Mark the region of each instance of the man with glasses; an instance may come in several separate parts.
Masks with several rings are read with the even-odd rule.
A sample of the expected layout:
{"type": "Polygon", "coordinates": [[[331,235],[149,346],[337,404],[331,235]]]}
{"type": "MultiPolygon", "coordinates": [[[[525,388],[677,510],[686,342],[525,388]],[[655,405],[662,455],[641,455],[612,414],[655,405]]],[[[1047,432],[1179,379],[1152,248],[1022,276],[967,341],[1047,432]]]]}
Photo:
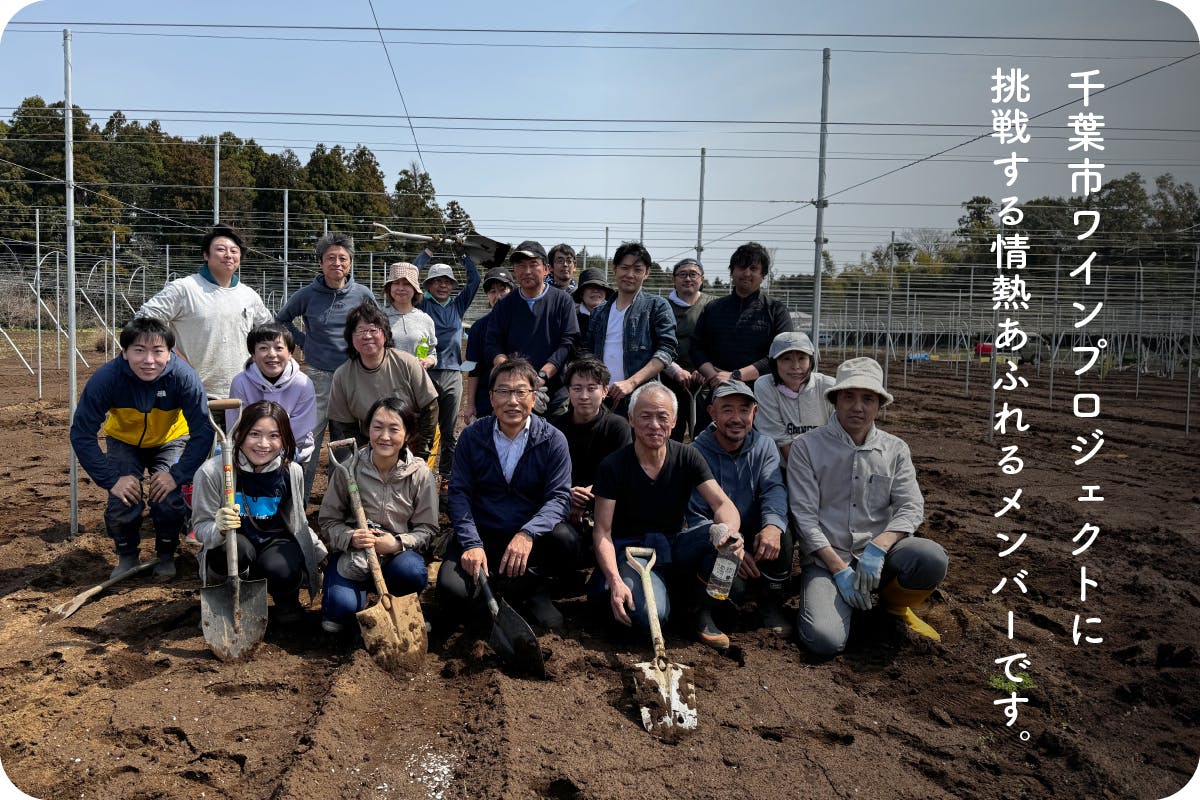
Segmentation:
{"type": "Polygon", "coordinates": [[[565,243],[560,243],[551,249],[548,254],[550,273],[545,280],[548,285],[552,285],[569,293],[573,294],[577,287],[577,283],[574,277],[574,272],[576,264],[576,252],[571,246],[565,243]]]}
{"type": "Polygon", "coordinates": [[[697,431],[692,429],[691,422],[695,411],[693,391],[704,384],[703,375],[697,371],[691,355],[691,344],[697,321],[704,308],[714,298],[701,292],[704,281],[703,266],[696,258],[684,258],[673,267],[674,288],[668,298],[675,319],[677,344],[675,361],[662,372],[663,381],[676,395],[680,410],[671,438],[677,441],[683,441],[685,433],[695,438],[697,431]]]}
{"type": "Polygon", "coordinates": [[[455,457],[449,490],[449,515],[454,534],[438,575],[437,590],[443,603],[466,614],[471,600],[480,601],[477,578],[482,569],[495,589],[515,601],[526,601],[535,620],[544,627],[559,627],[563,617],[545,593],[545,577],[574,567],[567,562],[579,543],[565,540],[555,527],[569,512],[571,467],[567,443],[562,433],[533,413],[538,375],[529,361],[515,356],[494,366],[489,380],[493,416],[485,416],[464,429],[455,457]]]}
{"type": "Polygon", "coordinates": [[[551,417],[566,411],[566,390],[559,374],[580,338],[574,303],[568,293],[545,283],[547,272],[545,249],[537,242],[531,240],[520,243],[510,256],[510,265],[519,290],[509,294],[498,302],[493,309],[485,338],[484,356],[496,367],[515,355],[522,356],[535,366],[537,380],[534,388],[544,392],[546,406],[537,411],[551,417]]]}
{"type": "Polygon", "coordinates": [[[606,396],[616,412],[624,416],[628,407],[628,397],[641,385],[655,379],[664,368],[673,362],[676,345],[674,317],[665,298],[640,291],[653,261],[641,242],[624,242],[615,252],[613,263],[617,293],[615,297],[594,311],[588,328],[587,349],[603,361],[611,374],[606,396]]]}
{"type": "Polygon", "coordinates": [[[312,431],[315,445],[314,456],[304,464],[305,498],[310,497],[327,425],[329,400],[334,372],[348,359],[343,334],[346,317],[350,310],[365,302],[375,303],[370,288],[354,280],[350,273],[353,268],[354,242],[350,236],[335,232],[329,232],[318,239],[315,249],[320,271],[311,282],[292,295],[275,317],[275,321],[286,326],[303,352],[305,373],[312,382],[316,398],[316,420],[312,431]],[[294,324],[297,318],[303,320],[303,330],[294,324]]]}

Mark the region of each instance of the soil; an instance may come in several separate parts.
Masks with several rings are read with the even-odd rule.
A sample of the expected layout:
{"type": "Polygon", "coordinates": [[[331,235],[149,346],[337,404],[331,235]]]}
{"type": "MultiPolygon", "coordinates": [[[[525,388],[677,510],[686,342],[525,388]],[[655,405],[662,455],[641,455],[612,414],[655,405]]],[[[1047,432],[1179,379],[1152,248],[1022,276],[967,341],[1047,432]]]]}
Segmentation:
{"type": "Polygon", "coordinates": [[[641,728],[628,683],[633,663],[647,659],[650,642],[619,635],[592,619],[581,598],[564,589],[565,630],[540,636],[550,675],[546,682],[509,677],[487,645],[488,621],[456,626],[423,598],[434,627],[428,658],[416,674],[386,674],[365,651],[322,636],[315,610],[297,628],[270,628],[261,647],[244,663],[221,663],[201,637],[195,550],[181,548],[180,577],[166,584],[135,578],[96,597],[65,622],[49,619],[46,611],[107,577],[115,558],[101,521],[104,493],[80,475],[80,536],[69,536],[66,372],[48,372],[41,402],[27,373],[10,359],[0,362],[0,426],[6,456],[0,470],[0,619],[0,760],[15,785],[39,798],[721,798],[1158,798],[1172,795],[1194,775],[1200,748],[1200,592],[1193,575],[1200,495],[1194,483],[1196,435],[1184,440],[1184,381],[1142,376],[1136,395],[1132,371],[1085,381],[1104,398],[1101,417],[1077,420],[1070,411],[1077,380],[1068,371],[1057,374],[1053,408],[1047,401],[1047,371],[1013,396],[1031,430],[987,443],[988,383],[977,363],[966,394],[963,365],[926,362],[904,380],[899,362],[891,366],[895,404],[881,425],[910,443],[927,504],[922,534],[941,542],[951,554],[949,577],[919,613],[943,635],[938,643],[912,636],[890,616],[876,611],[857,617],[848,651],[820,660],[756,627],[754,604],[730,605],[723,621],[735,646],[722,656],[693,641],[679,624],[666,630],[670,658],[693,667],[700,725],[674,741],[654,739],[641,728]],[[1009,695],[997,657],[1027,653],[1019,717],[1010,728],[995,701],[1009,695]],[[1071,444],[1098,426],[1107,441],[1092,461],[1076,468],[1071,444]],[[997,468],[1000,442],[1020,445],[1025,471],[1008,477],[997,468]],[[1101,528],[1089,550],[1074,557],[1072,537],[1090,520],[1101,528]],[[1079,631],[1103,643],[1071,642],[1075,613],[1103,620],[1079,631]],[[1102,504],[1077,503],[1081,484],[1101,484],[1102,504]],[[1028,534],[1018,550],[1002,559],[1000,534],[1028,534]],[[1019,486],[1021,510],[993,516],[1019,486]],[[1096,583],[1080,603],[1080,566],[1096,583]]]}

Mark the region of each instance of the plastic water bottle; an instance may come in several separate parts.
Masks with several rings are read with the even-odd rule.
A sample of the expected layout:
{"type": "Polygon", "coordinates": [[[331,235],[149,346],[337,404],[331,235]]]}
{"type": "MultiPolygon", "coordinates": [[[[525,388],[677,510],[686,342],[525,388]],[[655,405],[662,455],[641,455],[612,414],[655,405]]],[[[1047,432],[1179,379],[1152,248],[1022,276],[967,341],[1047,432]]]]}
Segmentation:
{"type": "Polygon", "coordinates": [[[427,336],[423,336],[415,348],[415,354],[417,358],[423,359],[428,357],[430,352],[429,339],[427,336]]]}
{"type": "Polygon", "coordinates": [[[707,594],[717,600],[726,600],[729,595],[733,579],[742,560],[734,554],[732,544],[728,544],[719,548],[717,558],[707,584],[707,594]]]}

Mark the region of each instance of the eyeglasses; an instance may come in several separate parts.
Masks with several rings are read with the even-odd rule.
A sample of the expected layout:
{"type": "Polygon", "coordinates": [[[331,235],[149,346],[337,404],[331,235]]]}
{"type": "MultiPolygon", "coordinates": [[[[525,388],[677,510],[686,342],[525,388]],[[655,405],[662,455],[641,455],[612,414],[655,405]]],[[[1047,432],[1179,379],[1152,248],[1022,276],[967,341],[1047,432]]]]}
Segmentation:
{"type": "Polygon", "coordinates": [[[681,271],[675,274],[675,278],[688,279],[702,279],[702,273],[695,271],[681,271]]]}
{"type": "Polygon", "coordinates": [[[368,338],[382,333],[381,329],[377,327],[356,328],[353,332],[353,336],[360,338],[368,338]]]}
{"type": "Polygon", "coordinates": [[[534,391],[528,388],[496,388],[489,390],[491,394],[498,399],[503,401],[512,398],[523,401],[529,397],[534,391]]]}

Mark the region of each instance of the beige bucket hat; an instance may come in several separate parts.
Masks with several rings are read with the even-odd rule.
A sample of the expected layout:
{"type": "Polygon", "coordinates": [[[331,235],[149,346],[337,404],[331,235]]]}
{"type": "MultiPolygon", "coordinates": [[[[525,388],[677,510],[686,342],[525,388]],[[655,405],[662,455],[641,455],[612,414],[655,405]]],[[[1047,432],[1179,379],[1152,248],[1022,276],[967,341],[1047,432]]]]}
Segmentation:
{"type": "Polygon", "coordinates": [[[861,388],[874,392],[882,398],[882,407],[892,403],[894,398],[883,386],[883,371],[879,363],[870,357],[858,357],[846,360],[838,367],[835,384],[825,392],[826,400],[833,404],[835,393],[843,389],[861,388]]]}

